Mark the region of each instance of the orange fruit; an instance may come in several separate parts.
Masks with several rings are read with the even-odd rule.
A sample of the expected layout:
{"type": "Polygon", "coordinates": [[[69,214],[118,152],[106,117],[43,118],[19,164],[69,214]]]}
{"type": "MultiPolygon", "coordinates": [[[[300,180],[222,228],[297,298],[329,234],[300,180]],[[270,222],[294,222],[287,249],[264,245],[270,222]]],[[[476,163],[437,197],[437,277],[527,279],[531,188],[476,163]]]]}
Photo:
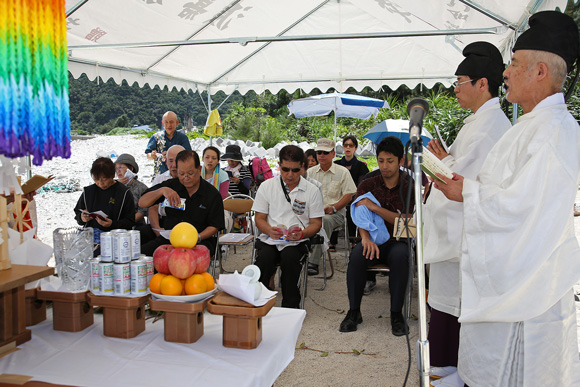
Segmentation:
{"type": "Polygon", "coordinates": [[[195,227],[189,223],[185,222],[182,222],[174,226],[170,234],[170,242],[173,247],[178,248],[182,247],[185,248],[193,248],[197,244],[198,238],[198,233],[195,227]]]}
{"type": "Polygon", "coordinates": [[[183,284],[182,286],[181,280],[171,275],[166,275],[161,281],[160,286],[161,294],[166,295],[181,295],[183,288],[183,284]]]}
{"type": "Polygon", "coordinates": [[[191,295],[205,293],[207,290],[207,284],[205,279],[203,275],[199,274],[194,274],[186,279],[185,289],[186,295],[191,295]]]}
{"type": "Polygon", "coordinates": [[[215,287],[215,281],[211,274],[207,272],[200,273],[205,279],[207,286],[207,290],[205,291],[210,291],[214,289],[215,287]]]}
{"type": "Polygon", "coordinates": [[[167,276],[166,274],[159,273],[155,273],[152,277],[149,285],[150,287],[150,291],[154,293],[161,294],[161,289],[160,285],[163,278],[167,276]]]}
{"type": "Polygon", "coordinates": [[[186,295],[185,290],[185,282],[186,280],[184,279],[180,279],[180,281],[182,285],[182,290],[181,295],[186,295]]]}

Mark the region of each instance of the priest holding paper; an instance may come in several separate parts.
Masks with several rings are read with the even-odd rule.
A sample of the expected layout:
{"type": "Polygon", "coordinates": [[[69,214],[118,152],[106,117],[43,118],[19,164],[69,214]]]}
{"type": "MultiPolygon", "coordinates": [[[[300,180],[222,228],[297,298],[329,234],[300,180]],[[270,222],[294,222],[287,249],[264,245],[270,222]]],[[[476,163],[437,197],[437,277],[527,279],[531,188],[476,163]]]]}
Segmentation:
{"type": "Polygon", "coordinates": [[[504,73],[508,101],[522,105],[524,114],[491,150],[476,179],[456,175],[451,179],[441,177],[448,184],[435,184],[452,201],[462,202],[464,219],[461,264],[461,329],[458,368],[461,377],[468,385],[513,386],[580,386],[580,363],[578,352],[573,287],[580,277],[580,250],[574,231],[572,206],[577,192],[580,172],[580,129],[577,122],[567,110],[561,90],[567,74],[578,57],[579,51],[578,27],[570,17],[555,11],[546,11],[530,16],[530,28],[519,37],[514,46],[511,63],[504,73]]]}
{"type": "MultiPolygon", "coordinates": [[[[440,190],[432,190],[424,207],[424,262],[430,264],[429,285],[429,303],[432,308],[428,335],[432,373],[432,377],[441,377],[456,372],[459,341],[460,282],[460,270],[459,261],[462,249],[463,204],[447,200],[440,190]]],[[[466,118],[463,126],[447,153],[442,145],[436,140],[430,140],[428,147],[430,151],[454,172],[470,179],[476,178],[490,150],[500,138],[512,125],[500,107],[498,95],[503,79],[502,74],[505,68],[501,54],[495,46],[487,42],[475,42],[466,46],[463,51],[465,58],[459,65],[455,74],[457,78],[454,90],[460,106],[470,110],[474,113],[466,118]]]]}

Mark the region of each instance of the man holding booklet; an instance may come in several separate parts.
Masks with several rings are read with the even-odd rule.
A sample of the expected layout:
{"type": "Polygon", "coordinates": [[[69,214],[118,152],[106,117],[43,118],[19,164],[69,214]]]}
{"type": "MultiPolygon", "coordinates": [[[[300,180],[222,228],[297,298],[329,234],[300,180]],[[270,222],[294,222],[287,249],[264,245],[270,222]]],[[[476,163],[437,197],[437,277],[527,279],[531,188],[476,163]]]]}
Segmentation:
{"type": "Polygon", "coordinates": [[[571,17],[556,11],[544,11],[532,15],[529,20],[530,28],[516,40],[510,65],[504,72],[508,101],[520,104],[524,113],[513,127],[507,131],[490,151],[476,179],[455,175],[452,180],[442,176],[446,184],[436,181],[435,185],[451,200],[458,202],[463,208],[463,246],[461,258],[461,329],[458,368],[461,377],[468,385],[519,386],[580,386],[580,363],[578,352],[576,313],[573,288],[580,276],[580,248],[575,236],[572,207],[577,193],[580,174],[580,131],[577,122],[567,110],[562,90],[566,77],[579,57],[579,29],[571,17]]]}
{"type": "Polygon", "coordinates": [[[278,263],[281,269],[282,307],[298,308],[300,303],[300,292],[298,288],[298,282],[302,266],[301,259],[307,252],[306,239],[316,235],[322,227],[322,218],[324,214],[323,200],[320,190],[301,176],[302,167],[304,162],[304,153],[302,149],[293,145],[287,145],[280,150],[280,177],[267,180],[259,186],[252,209],[256,212],[255,219],[256,225],[262,233],[256,242],[257,256],[255,264],[260,268],[261,272],[260,280],[265,286],[269,286],[270,278],[275,274],[278,263]]]}
{"type": "MultiPolygon", "coordinates": [[[[459,343],[459,335],[460,325],[457,320],[460,312],[460,260],[462,248],[463,208],[460,203],[448,201],[440,190],[432,190],[424,207],[424,261],[430,265],[428,302],[432,309],[428,336],[433,377],[444,376],[456,372],[459,343]]],[[[431,140],[427,148],[452,171],[472,179],[477,176],[489,151],[501,137],[512,125],[500,107],[498,95],[499,88],[502,83],[502,73],[505,68],[500,51],[488,42],[475,42],[466,46],[463,51],[465,58],[459,65],[455,74],[457,78],[454,91],[461,107],[472,110],[473,114],[465,119],[464,124],[447,153],[438,140],[431,140]]]]}

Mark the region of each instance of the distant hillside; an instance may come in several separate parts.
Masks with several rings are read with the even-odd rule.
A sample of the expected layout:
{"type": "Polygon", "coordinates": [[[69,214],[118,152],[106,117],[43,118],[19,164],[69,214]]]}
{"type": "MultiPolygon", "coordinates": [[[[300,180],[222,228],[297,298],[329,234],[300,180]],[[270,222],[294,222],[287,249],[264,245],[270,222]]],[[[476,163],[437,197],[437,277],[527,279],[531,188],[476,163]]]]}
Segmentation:
{"type": "MultiPolygon", "coordinates": [[[[101,82],[91,81],[84,75],[75,80],[69,73],[70,108],[71,126],[72,131],[83,131],[87,133],[106,133],[115,127],[131,127],[135,125],[147,125],[160,128],[162,115],[169,109],[177,113],[181,127],[204,126],[207,118],[207,113],[204,102],[207,106],[207,93],[197,93],[165,89],[161,89],[157,86],[152,89],[147,85],[141,88],[136,83],[130,87],[125,80],[120,86],[112,80],[101,82]]],[[[234,103],[245,102],[249,99],[255,98],[255,93],[248,93],[246,97],[242,97],[239,93],[234,93],[224,104],[220,109],[220,113],[225,114],[234,103]]],[[[221,91],[212,97],[212,107],[216,108],[227,96],[221,91]]]]}

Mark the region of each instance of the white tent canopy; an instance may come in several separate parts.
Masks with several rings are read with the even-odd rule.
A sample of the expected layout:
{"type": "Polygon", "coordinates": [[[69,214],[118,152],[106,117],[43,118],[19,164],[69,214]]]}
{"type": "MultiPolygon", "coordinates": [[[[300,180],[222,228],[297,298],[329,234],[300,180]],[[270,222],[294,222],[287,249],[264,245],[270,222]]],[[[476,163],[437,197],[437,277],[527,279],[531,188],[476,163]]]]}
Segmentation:
{"type": "Polygon", "coordinates": [[[75,78],[85,73],[91,80],[98,76],[105,80],[112,78],[118,83],[125,80],[143,85],[206,91],[211,95],[221,90],[227,93],[237,90],[243,94],[250,90],[278,92],[281,88],[292,92],[298,88],[308,93],[313,89],[345,91],[349,86],[359,90],[367,86],[376,90],[385,85],[394,90],[404,84],[412,88],[421,83],[431,88],[438,81],[449,86],[453,80],[456,67],[463,58],[461,51],[469,43],[479,40],[489,41],[499,47],[507,63],[516,34],[526,28],[529,15],[542,10],[565,9],[567,0],[246,0],[66,0],[69,55],[69,70],[75,78]]]}

